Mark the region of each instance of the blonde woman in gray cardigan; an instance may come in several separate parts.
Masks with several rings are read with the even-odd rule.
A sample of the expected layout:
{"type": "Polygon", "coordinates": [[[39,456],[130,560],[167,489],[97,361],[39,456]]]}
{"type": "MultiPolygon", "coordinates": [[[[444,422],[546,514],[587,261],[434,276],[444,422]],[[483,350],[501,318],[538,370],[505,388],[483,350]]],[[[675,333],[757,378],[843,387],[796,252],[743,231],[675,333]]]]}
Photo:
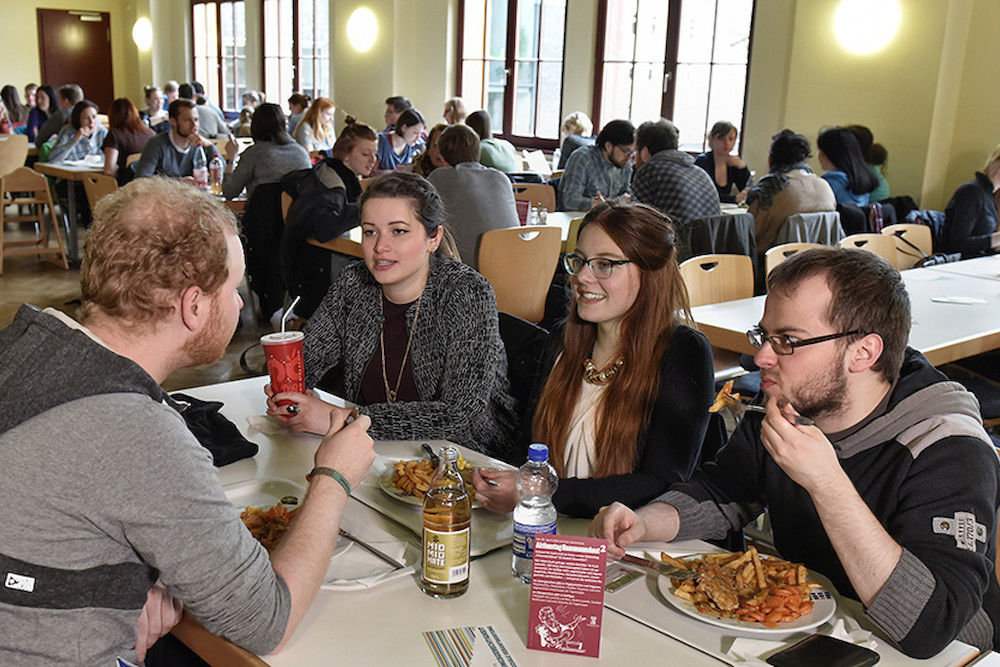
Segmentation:
{"type": "MultiPolygon", "coordinates": [[[[307,386],[314,386],[332,369],[342,378],[342,396],[358,404],[372,420],[371,435],[377,439],[446,439],[501,458],[508,452],[517,425],[506,375],[506,354],[500,337],[495,296],[489,282],[473,269],[438,251],[444,236],[442,202],[436,190],[423,178],[412,173],[389,172],[372,181],[360,199],[364,262],[345,269],[305,328],[305,363],[307,386]]],[[[291,392],[275,394],[267,387],[269,413],[283,420],[291,430],[323,434],[329,429],[332,414],[344,411],[311,395],[291,392]],[[293,401],[291,405],[278,406],[277,401],[293,401]]]]}

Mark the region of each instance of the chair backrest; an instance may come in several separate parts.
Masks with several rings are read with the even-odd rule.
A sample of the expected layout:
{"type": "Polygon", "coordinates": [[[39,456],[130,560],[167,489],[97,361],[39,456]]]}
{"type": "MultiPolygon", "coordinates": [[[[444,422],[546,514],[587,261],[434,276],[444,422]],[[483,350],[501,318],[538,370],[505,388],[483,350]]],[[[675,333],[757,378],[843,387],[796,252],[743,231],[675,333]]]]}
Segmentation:
{"type": "Polygon", "coordinates": [[[550,211],[556,211],[556,198],[555,189],[551,186],[546,184],[524,183],[512,183],[515,200],[528,201],[538,207],[543,207],[550,211]]]}
{"type": "Polygon", "coordinates": [[[105,174],[86,174],[83,178],[84,187],[89,204],[92,210],[98,201],[106,195],[118,190],[118,184],[115,178],[105,174]]]}
{"type": "Polygon", "coordinates": [[[4,134],[0,136],[0,176],[4,176],[18,168],[24,166],[28,153],[28,140],[26,135],[14,134],[4,134]]]}
{"type": "Polygon", "coordinates": [[[568,253],[574,252],[577,244],[580,226],[584,218],[582,216],[571,219],[569,226],[566,239],[563,243],[563,252],[568,253]]]}
{"type": "Polygon", "coordinates": [[[0,196],[9,192],[30,192],[35,193],[44,191],[48,195],[48,183],[45,176],[28,167],[21,166],[6,174],[0,177],[0,196]]]}
{"type": "Polygon", "coordinates": [[[892,236],[872,233],[863,233],[849,236],[840,241],[840,247],[851,249],[859,249],[874,253],[887,261],[895,267],[897,260],[896,240],[892,236]]]}
{"type": "Polygon", "coordinates": [[[901,223],[884,227],[880,233],[893,237],[897,248],[897,256],[896,267],[901,270],[911,268],[925,257],[933,254],[933,243],[931,229],[925,225],[913,223],[901,223]]]}
{"type": "Polygon", "coordinates": [[[136,153],[131,154],[126,157],[126,163],[125,161],[126,166],[130,166],[141,158],[142,152],[136,153]]]}
{"type": "Polygon", "coordinates": [[[529,228],[520,227],[487,231],[481,235],[478,253],[478,270],[493,284],[499,310],[516,316],[533,323],[541,321],[544,315],[546,297],[553,278],[561,247],[561,228],[553,226],[536,226],[529,228]]]}
{"type": "Polygon", "coordinates": [[[774,246],[765,252],[765,275],[769,274],[773,269],[794,254],[802,250],[824,247],[823,245],[812,243],[787,243],[778,246],[774,246]]]}
{"type": "Polygon", "coordinates": [[[725,255],[717,254],[694,257],[680,264],[680,271],[688,292],[691,307],[752,297],[754,292],[754,277],[752,259],[744,255],[725,255]]]}

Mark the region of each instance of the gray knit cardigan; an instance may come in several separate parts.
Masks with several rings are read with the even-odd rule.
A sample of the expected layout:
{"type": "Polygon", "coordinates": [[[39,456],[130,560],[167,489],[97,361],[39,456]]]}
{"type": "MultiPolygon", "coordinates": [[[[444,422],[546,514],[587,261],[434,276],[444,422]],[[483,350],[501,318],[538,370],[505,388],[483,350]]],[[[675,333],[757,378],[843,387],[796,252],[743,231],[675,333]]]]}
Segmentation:
{"type": "MultiPolygon", "coordinates": [[[[492,286],[481,274],[461,263],[438,253],[431,256],[430,274],[423,295],[411,350],[414,378],[420,401],[372,404],[361,408],[373,421],[369,433],[376,439],[396,440],[445,439],[503,459],[509,452],[516,428],[514,401],[509,394],[506,353],[500,337],[496,302],[492,286]]],[[[305,328],[304,356],[308,386],[314,386],[329,369],[341,365],[346,399],[357,401],[364,370],[377,349],[383,320],[380,287],[363,262],[344,269],[305,328]]],[[[415,302],[406,312],[408,330],[413,330],[415,302]]]]}

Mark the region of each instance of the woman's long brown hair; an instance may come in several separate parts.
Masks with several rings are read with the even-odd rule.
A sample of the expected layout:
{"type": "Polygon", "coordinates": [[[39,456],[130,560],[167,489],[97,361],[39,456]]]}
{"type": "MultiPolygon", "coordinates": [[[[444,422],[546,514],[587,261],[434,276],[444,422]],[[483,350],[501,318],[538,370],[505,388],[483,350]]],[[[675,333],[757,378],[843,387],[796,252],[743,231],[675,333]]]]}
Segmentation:
{"type": "MultiPolygon", "coordinates": [[[[677,265],[675,235],[670,217],[646,205],[605,202],[590,210],[580,225],[580,233],[589,225],[599,226],[640,270],[640,287],[635,301],[622,320],[619,352],[625,363],[605,390],[598,409],[596,423],[596,465],[592,477],[603,477],[629,473],[634,469],[637,439],[648,423],[659,389],[660,361],[678,322],[678,312],[686,322],[691,322],[687,292],[677,265]]],[[[562,355],[547,379],[533,421],[533,440],[549,444],[552,454],[549,459],[561,476],[565,473],[563,462],[570,422],[580,394],[584,363],[590,356],[597,336],[597,325],[580,319],[577,309],[577,294],[574,290],[569,316],[566,322],[562,355]]]]}

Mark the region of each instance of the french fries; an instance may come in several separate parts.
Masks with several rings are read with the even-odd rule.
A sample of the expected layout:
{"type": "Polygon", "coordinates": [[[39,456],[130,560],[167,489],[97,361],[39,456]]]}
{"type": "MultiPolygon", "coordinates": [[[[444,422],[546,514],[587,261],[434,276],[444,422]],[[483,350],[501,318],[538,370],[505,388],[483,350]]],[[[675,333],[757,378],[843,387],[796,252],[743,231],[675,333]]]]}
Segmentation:
{"type": "MultiPolygon", "coordinates": [[[[394,468],[391,480],[392,486],[409,495],[423,499],[430,487],[430,483],[436,470],[429,459],[422,459],[397,461],[393,463],[394,468]]],[[[472,467],[459,455],[458,467],[461,472],[472,467]]],[[[471,497],[474,493],[472,487],[467,484],[467,489],[471,497]]]]}
{"type": "Polygon", "coordinates": [[[240,517],[251,533],[269,552],[278,541],[287,529],[298,508],[290,510],[283,504],[278,504],[266,510],[249,506],[241,513],[240,517]]]}
{"type": "Polygon", "coordinates": [[[692,603],[699,612],[720,617],[760,623],[773,629],[779,623],[792,621],[810,612],[814,606],[810,596],[811,590],[819,585],[807,581],[808,570],[802,565],[773,558],[761,559],[755,548],[751,547],[745,552],[706,555],[697,559],[679,560],[661,552],[661,560],[671,565],[697,571],[700,576],[693,580],[672,580],[675,595],[692,603]]]}

